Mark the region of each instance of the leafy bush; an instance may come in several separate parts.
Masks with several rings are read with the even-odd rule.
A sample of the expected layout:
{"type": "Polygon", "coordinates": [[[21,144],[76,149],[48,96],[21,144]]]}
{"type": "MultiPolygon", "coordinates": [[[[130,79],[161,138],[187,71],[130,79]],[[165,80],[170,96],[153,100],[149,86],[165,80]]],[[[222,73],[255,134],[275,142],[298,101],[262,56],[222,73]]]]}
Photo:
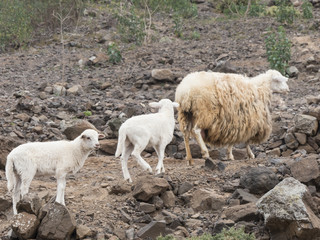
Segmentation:
{"type": "Polygon", "coordinates": [[[116,44],[114,43],[110,43],[112,44],[109,44],[107,49],[107,53],[109,57],[109,62],[114,63],[112,64],[116,64],[120,62],[121,62],[122,58],[122,56],[116,44]]]}
{"type": "Polygon", "coordinates": [[[248,4],[248,0],[222,0],[220,4],[218,5],[218,9],[223,13],[230,16],[235,15],[241,16],[245,16],[247,14],[250,16],[258,16],[262,15],[265,11],[266,6],[258,1],[259,0],[253,0],[249,6],[248,4]]]}
{"type": "MultiPolygon", "coordinates": [[[[232,227],[228,229],[223,229],[222,232],[214,236],[207,234],[201,235],[203,236],[195,237],[188,238],[186,239],[193,240],[254,240],[256,239],[254,235],[252,234],[248,234],[244,232],[244,228],[241,228],[237,229],[233,227],[232,227]]],[[[163,237],[161,236],[156,239],[158,240],[175,240],[175,238],[171,236],[167,236],[163,237]]]]}
{"type": "Polygon", "coordinates": [[[301,6],[302,10],[302,14],[303,18],[308,19],[314,18],[313,17],[313,12],[312,14],[313,6],[308,0],[304,0],[303,4],[301,6]]]}
{"type": "Polygon", "coordinates": [[[284,28],[280,25],[277,32],[273,30],[273,31],[269,30],[268,34],[267,32],[267,37],[265,41],[266,47],[266,51],[268,59],[269,64],[271,69],[275,69],[282,73],[283,74],[285,74],[286,68],[288,67],[288,63],[291,57],[291,44],[286,35],[284,28]]]}
{"type": "Polygon", "coordinates": [[[276,4],[278,7],[275,13],[276,19],[281,23],[283,23],[292,24],[296,18],[299,14],[296,10],[292,5],[288,5],[288,2],[285,0],[277,0],[276,3],[276,4]]]}
{"type": "Polygon", "coordinates": [[[47,1],[39,0],[0,0],[0,47],[2,50],[7,47],[20,46],[29,42],[30,42],[32,37],[42,36],[40,37],[51,35],[43,32],[54,31],[57,26],[59,26],[59,20],[52,15],[56,12],[58,12],[64,16],[69,16],[64,23],[65,27],[70,27],[80,17],[80,13],[84,5],[82,0],[45,0],[47,1]],[[61,8],[59,7],[61,2],[61,8]]]}

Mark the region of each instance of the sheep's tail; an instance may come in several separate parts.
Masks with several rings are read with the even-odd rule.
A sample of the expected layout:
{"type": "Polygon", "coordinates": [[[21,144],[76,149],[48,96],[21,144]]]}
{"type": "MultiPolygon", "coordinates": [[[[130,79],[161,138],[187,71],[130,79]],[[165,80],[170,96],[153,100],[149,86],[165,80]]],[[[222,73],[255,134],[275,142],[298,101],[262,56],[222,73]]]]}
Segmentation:
{"type": "Polygon", "coordinates": [[[6,165],[5,174],[6,172],[7,183],[7,187],[9,192],[12,192],[13,190],[16,179],[15,178],[14,168],[13,159],[8,154],[6,165]]]}
{"type": "Polygon", "coordinates": [[[123,151],[125,144],[126,136],[125,129],[121,128],[119,130],[119,135],[118,140],[117,147],[115,155],[115,157],[119,157],[123,152],[123,151]]]}

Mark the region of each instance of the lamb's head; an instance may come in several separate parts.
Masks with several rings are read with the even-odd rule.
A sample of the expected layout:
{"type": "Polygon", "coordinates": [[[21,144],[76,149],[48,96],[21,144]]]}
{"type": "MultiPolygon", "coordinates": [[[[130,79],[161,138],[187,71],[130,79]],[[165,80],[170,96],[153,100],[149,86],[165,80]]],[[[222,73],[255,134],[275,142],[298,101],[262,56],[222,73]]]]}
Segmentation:
{"type": "Polygon", "coordinates": [[[270,77],[271,81],[271,88],[272,92],[282,93],[286,93],[289,92],[289,87],[287,84],[288,78],[284,76],[279,72],[276,70],[269,70],[265,73],[270,77]]]}
{"type": "Polygon", "coordinates": [[[172,102],[171,100],[167,99],[163,99],[158,102],[153,102],[149,103],[149,106],[153,108],[158,108],[159,110],[159,112],[166,110],[171,110],[173,113],[173,108],[176,107],[176,108],[180,106],[179,105],[177,102],[172,102]]]}
{"type": "Polygon", "coordinates": [[[105,137],[103,134],[99,134],[98,132],[92,129],[86,129],[86,130],[82,132],[82,133],[79,137],[81,141],[81,145],[83,148],[84,149],[88,151],[92,150],[96,150],[100,148],[99,139],[101,139],[105,137]]]}

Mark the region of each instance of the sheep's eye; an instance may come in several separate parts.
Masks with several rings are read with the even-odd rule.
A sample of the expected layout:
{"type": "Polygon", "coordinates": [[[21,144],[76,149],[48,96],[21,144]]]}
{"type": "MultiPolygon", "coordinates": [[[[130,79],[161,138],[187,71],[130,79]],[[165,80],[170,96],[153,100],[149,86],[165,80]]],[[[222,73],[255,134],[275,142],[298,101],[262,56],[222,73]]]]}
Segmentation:
{"type": "Polygon", "coordinates": [[[89,137],[87,137],[87,140],[91,140],[91,138],[89,137]]]}

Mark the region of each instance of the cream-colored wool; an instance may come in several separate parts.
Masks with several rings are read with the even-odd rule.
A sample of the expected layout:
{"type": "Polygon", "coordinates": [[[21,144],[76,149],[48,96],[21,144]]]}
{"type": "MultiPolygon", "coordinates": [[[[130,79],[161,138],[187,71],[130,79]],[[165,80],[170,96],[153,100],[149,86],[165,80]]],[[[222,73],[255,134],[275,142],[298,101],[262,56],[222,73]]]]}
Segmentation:
{"type": "MultiPolygon", "coordinates": [[[[215,146],[229,146],[232,150],[232,145],[242,143],[250,144],[253,143],[260,143],[266,141],[270,136],[272,129],[271,115],[269,110],[271,99],[272,91],[282,92],[289,91],[288,85],[286,84],[287,78],[283,77],[278,71],[270,70],[253,78],[249,78],[242,75],[211,72],[197,72],[187,75],[176,89],[175,101],[179,103],[178,114],[178,119],[181,131],[184,133],[187,155],[190,164],[193,164],[193,162],[188,144],[188,139],[191,135],[195,136],[202,150],[203,157],[209,157],[208,152],[204,144],[201,144],[202,139],[205,143],[215,146]],[[197,134],[197,129],[202,132],[197,134]]],[[[250,149],[247,148],[250,157],[254,157],[250,149]]],[[[231,152],[231,159],[233,157],[231,152]]]]}

